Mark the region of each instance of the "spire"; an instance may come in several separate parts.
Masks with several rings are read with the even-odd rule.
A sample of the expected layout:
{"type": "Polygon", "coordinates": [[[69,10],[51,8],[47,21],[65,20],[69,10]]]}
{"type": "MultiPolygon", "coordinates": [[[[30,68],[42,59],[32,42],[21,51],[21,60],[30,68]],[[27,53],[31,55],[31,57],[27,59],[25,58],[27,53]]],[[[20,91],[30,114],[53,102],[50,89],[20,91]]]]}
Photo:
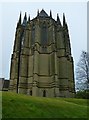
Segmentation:
{"type": "Polygon", "coordinates": [[[65,14],[63,12],[63,26],[64,26],[66,22],[65,18],[65,14]]]}
{"type": "Polygon", "coordinates": [[[58,13],[57,14],[57,22],[60,26],[61,24],[61,23],[58,13]]]}
{"type": "Polygon", "coordinates": [[[65,14],[63,12],[63,25],[67,31],[68,33],[68,26],[65,18],[65,14]]]}
{"type": "Polygon", "coordinates": [[[21,24],[21,11],[20,14],[18,23],[21,24]]]}
{"type": "Polygon", "coordinates": [[[52,19],[52,13],[50,9],[50,16],[52,19]]]}
{"type": "Polygon", "coordinates": [[[21,25],[21,13],[20,11],[19,22],[21,25]]]}
{"type": "Polygon", "coordinates": [[[59,21],[59,16],[57,12],[57,21],[59,21]]]}
{"type": "Polygon", "coordinates": [[[25,11],[25,15],[23,20],[23,24],[21,25],[26,26],[27,20],[27,16],[25,11]]]}
{"type": "Polygon", "coordinates": [[[21,11],[20,14],[19,19],[17,25],[17,29],[21,24],[21,11]]]}
{"type": "Polygon", "coordinates": [[[42,9],[39,14],[40,17],[48,17],[48,14],[43,10],[45,9],[42,9]]]}
{"type": "Polygon", "coordinates": [[[64,33],[65,39],[64,37],[66,50],[66,55],[71,55],[70,42],[69,34],[68,27],[65,17],[64,12],[63,15],[63,23],[64,33]]]}
{"type": "Polygon", "coordinates": [[[24,21],[25,20],[27,20],[27,16],[25,11],[24,21]]]}
{"type": "Polygon", "coordinates": [[[29,13],[28,22],[30,22],[30,15],[29,13]]]}
{"type": "Polygon", "coordinates": [[[38,17],[39,15],[39,10],[38,8],[37,15],[38,17]]]}

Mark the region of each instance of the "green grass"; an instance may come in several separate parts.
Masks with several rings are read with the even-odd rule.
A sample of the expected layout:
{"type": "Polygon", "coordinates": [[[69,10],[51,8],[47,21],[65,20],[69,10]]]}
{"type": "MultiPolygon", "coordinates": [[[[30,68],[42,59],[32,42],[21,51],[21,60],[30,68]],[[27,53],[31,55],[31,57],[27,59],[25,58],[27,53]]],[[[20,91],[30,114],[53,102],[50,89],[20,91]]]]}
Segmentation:
{"type": "Polygon", "coordinates": [[[3,92],[2,95],[2,101],[3,99],[2,106],[2,117],[5,118],[87,118],[87,100],[85,99],[66,98],[49,98],[37,97],[33,97],[25,95],[19,94],[8,92],[3,92]]]}

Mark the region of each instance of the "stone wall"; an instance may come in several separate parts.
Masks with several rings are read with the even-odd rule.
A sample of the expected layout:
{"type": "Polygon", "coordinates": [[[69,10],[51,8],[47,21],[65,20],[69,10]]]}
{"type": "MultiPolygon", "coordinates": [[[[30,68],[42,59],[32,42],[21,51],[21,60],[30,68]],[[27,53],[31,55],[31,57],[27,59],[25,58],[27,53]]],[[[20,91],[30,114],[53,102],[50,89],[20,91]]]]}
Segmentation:
{"type": "MultiPolygon", "coordinates": [[[[17,23],[14,47],[11,62],[10,79],[10,90],[15,92],[32,95],[32,96],[55,97],[73,97],[74,91],[75,91],[74,84],[74,76],[73,59],[71,53],[71,48],[70,41],[67,24],[65,20],[63,20],[63,27],[61,24],[60,20],[57,15],[57,21],[55,21],[52,17],[48,16],[47,15],[44,10],[42,10],[39,15],[35,18],[29,21],[26,20],[26,16],[24,19],[26,22],[25,26],[20,20],[18,25],[17,23]]],[[[65,19],[64,16],[63,19],[65,19]]]]}

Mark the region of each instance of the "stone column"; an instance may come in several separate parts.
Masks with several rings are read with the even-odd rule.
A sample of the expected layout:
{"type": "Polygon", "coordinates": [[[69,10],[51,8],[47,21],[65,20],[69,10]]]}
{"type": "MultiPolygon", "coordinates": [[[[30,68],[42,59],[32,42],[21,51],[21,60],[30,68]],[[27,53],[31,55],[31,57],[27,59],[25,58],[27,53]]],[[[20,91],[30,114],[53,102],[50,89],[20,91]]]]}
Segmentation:
{"type": "Polygon", "coordinates": [[[60,93],[60,97],[66,97],[69,95],[67,94],[68,88],[68,78],[69,80],[68,75],[68,69],[67,58],[66,57],[63,57],[59,58],[59,67],[58,65],[59,69],[59,74],[60,88],[59,86],[60,93]]]}
{"type": "Polygon", "coordinates": [[[38,95],[38,86],[37,88],[39,80],[39,75],[38,77],[39,73],[39,51],[38,53],[39,49],[40,37],[40,32],[39,21],[37,21],[37,23],[35,25],[35,42],[34,49],[33,62],[33,91],[32,89],[33,93],[32,91],[33,94],[31,95],[36,96],[38,95]]]}
{"type": "Polygon", "coordinates": [[[28,47],[29,43],[28,35],[29,37],[28,30],[25,29],[24,34],[24,38],[23,45],[21,47],[20,62],[20,67],[19,71],[20,69],[19,82],[19,93],[23,93],[26,94],[27,92],[27,85],[28,87],[27,83],[28,84],[27,80],[28,76],[28,60],[29,50],[29,45],[28,47]]]}
{"type": "MultiPolygon", "coordinates": [[[[16,63],[14,58],[13,57],[13,53],[12,56],[11,61],[10,74],[10,81],[9,90],[12,91],[13,91],[14,87],[14,83],[15,75],[15,63],[16,63]]],[[[15,87],[15,89],[16,89],[16,88],[15,87]]]]}
{"type": "Polygon", "coordinates": [[[34,78],[33,76],[34,80],[32,80],[38,82],[39,76],[38,78],[39,70],[39,66],[38,68],[39,62],[39,54],[36,50],[34,53],[34,57],[33,55],[34,59],[33,57],[34,61],[33,60],[34,64],[33,62],[34,66],[34,72],[33,70],[34,78]]]}
{"type": "Polygon", "coordinates": [[[20,26],[19,28],[16,29],[15,39],[14,44],[13,52],[11,60],[11,64],[10,73],[10,88],[9,89],[14,91],[15,93],[17,88],[17,83],[18,69],[18,53],[20,49],[20,35],[22,31],[20,26]]]}
{"type": "Polygon", "coordinates": [[[55,97],[59,97],[59,85],[58,72],[58,63],[57,52],[55,52],[55,97]]]}
{"type": "Polygon", "coordinates": [[[20,58],[21,56],[20,61],[20,71],[19,82],[19,86],[18,88],[19,90],[18,89],[19,93],[23,93],[26,94],[27,92],[27,80],[28,66],[28,57],[25,55],[21,55],[20,58]]]}
{"type": "Polygon", "coordinates": [[[70,61],[71,59],[70,64],[70,86],[71,84],[70,88],[71,92],[71,96],[69,97],[74,97],[75,95],[75,88],[74,75],[74,65],[72,57],[70,57],[70,61]]]}
{"type": "Polygon", "coordinates": [[[27,83],[28,85],[27,90],[27,94],[30,94],[30,90],[32,90],[33,76],[33,55],[31,51],[31,40],[32,40],[31,36],[32,38],[31,33],[31,25],[29,24],[28,37],[28,42],[29,40],[28,45],[29,49],[28,58],[28,74],[27,83]]]}

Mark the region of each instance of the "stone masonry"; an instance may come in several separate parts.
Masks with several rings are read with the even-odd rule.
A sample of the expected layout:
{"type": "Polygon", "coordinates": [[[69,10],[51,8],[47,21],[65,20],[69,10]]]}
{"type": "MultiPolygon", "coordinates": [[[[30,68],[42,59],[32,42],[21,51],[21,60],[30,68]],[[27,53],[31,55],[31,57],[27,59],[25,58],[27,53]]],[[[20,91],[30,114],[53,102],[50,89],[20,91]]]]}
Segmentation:
{"type": "Polygon", "coordinates": [[[65,16],[63,13],[63,26],[57,13],[57,20],[52,19],[52,14],[50,10],[50,15],[48,15],[43,9],[39,12],[38,10],[37,16],[34,19],[30,20],[30,15],[27,20],[27,17],[26,12],[22,23],[21,16],[21,12],[20,14],[19,21],[18,21],[16,30],[15,39],[12,57],[11,59],[10,80],[10,85],[9,89],[10,91],[19,93],[26,94],[33,96],[48,97],[74,97],[75,90],[74,77],[74,67],[73,58],[71,54],[71,48],[69,35],[68,28],[65,18],[65,16]]]}

